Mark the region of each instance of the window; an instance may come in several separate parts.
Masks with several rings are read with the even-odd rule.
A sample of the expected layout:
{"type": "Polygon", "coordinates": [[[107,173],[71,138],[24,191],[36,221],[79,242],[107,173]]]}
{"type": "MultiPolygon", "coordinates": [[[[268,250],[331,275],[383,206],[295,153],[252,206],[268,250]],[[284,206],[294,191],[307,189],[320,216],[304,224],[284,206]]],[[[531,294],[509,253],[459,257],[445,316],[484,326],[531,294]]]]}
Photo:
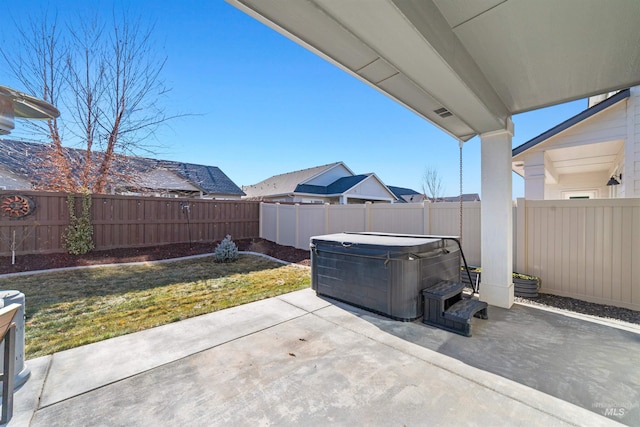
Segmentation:
{"type": "Polygon", "coordinates": [[[596,199],[598,195],[598,190],[584,190],[580,191],[562,191],[562,199],[596,199]]]}

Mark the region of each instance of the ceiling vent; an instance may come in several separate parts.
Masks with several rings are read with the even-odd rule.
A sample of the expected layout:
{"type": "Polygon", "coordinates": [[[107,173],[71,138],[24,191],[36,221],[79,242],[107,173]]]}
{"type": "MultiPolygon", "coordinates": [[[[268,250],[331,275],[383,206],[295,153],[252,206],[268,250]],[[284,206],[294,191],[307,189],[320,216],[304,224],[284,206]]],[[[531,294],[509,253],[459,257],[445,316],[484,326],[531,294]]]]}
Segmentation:
{"type": "Polygon", "coordinates": [[[442,118],[446,118],[452,116],[453,114],[445,108],[444,107],[433,111],[437,114],[442,118]]]}

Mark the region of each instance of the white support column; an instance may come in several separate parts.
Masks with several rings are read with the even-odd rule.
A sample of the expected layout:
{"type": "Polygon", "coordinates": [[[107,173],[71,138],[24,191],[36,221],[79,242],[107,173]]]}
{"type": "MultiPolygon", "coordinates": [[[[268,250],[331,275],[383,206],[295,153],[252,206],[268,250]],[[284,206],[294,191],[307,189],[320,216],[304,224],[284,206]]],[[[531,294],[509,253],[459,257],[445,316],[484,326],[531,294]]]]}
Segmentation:
{"type": "Polygon", "coordinates": [[[512,276],[513,268],[512,168],[511,170],[513,125],[508,118],[507,129],[481,134],[481,175],[482,179],[481,188],[482,194],[481,217],[481,252],[482,280],[480,290],[480,299],[491,305],[510,309],[514,301],[513,284],[512,276]]]}
{"type": "Polygon", "coordinates": [[[525,160],[524,170],[525,188],[525,198],[531,200],[544,200],[545,174],[545,164],[544,153],[541,152],[531,156],[525,160]]]}
{"type": "Polygon", "coordinates": [[[630,90],[630,97],[627,102],[627,138],[625,142],[624,155],[624,167],[621,186],[623,186],[625,198],[636,198],[640,196],[640,123],[637,119],[640,114],[640,87],[632,87],[630,90]]]}

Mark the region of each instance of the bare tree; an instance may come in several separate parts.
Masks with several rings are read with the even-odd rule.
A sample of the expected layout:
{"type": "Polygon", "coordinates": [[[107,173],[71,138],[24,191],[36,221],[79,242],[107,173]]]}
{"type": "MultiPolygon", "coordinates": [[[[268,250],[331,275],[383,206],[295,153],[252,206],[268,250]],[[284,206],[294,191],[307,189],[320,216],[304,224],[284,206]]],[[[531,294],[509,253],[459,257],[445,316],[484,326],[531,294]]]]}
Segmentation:
{"type": "MultiPolygon", "coordinates": [[[[60,36],[57,16],[51,19],[46,13],[41,21],[30,20],[25,22],[26,27],[20,27],[16,25],[22,48],[17,55],[15,50],[8,51],[0,46],[0,55],[12,73],[25,87],[32,94],[52,104],[57,105],[61,102],[60,94],[65,90],[65,68],[64,59],[67,54],[64,38],[60,36]]],[[[33,165],[39,170],[57,171],[55,173],[46,173],[38,175],[37,188],[54,191],[69,189],[75,190],[74,186],[70,185],[73,181],[72,167],[64,152],[58,118],[45,121],[26,121],[26,126],[31,129],[33,134],[45,136],[49,143],[41,158],[33,165]]]]}
{"type": "Polygon", "coordinates": [[[95,193],[104,193],[117,175],[124,176],[130,174],[132,170],[122,170],[123,163],[115,161],[119,154],[134,154],[149,150],[145,142],[166,121],[177,116],[166,116],[160,101],[167,91],[160,77],[167,58],[156,55],[152,37],[154,27],[145,27],[140,19],[131,19],[123,14],[119,18],[114,14],[110,22],[103,22],[97,17],[68,23],[63,33],[56,21],[31,21],[28,28],[19,30],[23,48],[16,58],[0,47],[3,59],[10,65],[10,69],[29,91],[61,107],[61,119],[48,121],[47,128],[39,130],[45,134],[51,145],[46,160],[55,171],[39,184],[40,188],[77,192],[82,189],[95,193]],[[63,140],[58,123],[64,120],[65,142],[71,141],[84,150],[84,156],[71,155],[61,147],[63,140]]]}
{"type": "Polygon", "coordinates": [[[436,202],[442,197],[443,193],[443,187],[442,180],[438,172],[438,170],[432,167],[427,167],[423,175],[423,181],[422,186],[424,194],[428,196],[432,201],[436,202]]]}

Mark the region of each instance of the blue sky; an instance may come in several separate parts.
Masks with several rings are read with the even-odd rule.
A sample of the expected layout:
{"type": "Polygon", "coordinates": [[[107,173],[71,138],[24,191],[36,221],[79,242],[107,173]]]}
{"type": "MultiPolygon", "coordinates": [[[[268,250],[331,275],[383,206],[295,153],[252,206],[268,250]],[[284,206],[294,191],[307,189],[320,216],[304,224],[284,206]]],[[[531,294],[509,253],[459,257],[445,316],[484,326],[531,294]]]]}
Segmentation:
{"type": "MultiPolygon", "coordinates": [[[[162,77],[172,90],[165,101],[167,112],[194,114],[170,122],[151,143],[161,146],[153,157],[218,166],[239,186],[256,183],[273,175],[339,161],[345,162],[356,174],[373,172],[388,185],[412,188],[421,192],[423,174],[427,167],[436,168],[443,180],[446,195],[458,195],[458,142],[405,108],[221,0],[141,1],[125,2],[91,1],[91,10],[109,15],[112,10],[120,11],[124,3],[129,13],[155,24],[154,36],[158,50],[168,58],[162,77]]],[[[514,116],[515,132],[512,146],[516,147],[588,107],[585,99],[514,116]]],[[[9,21],[20,22],[43,11],[57,11],[61,20],[87,10],[86,0],[60,0],[54,1],[20,0],[9,7],[9,21]]],[[[480,141],[477,137],[464,144],[464,193],[480,193],[480,141]]],[[[15,40],[12,22],[5,22],[0,29],[0,42],[11,47],[15,40]]],[[[23,89],[4,68],[0,68],[0,84],[23,89]]],[[[514,174],[514,197],[523,197],[523,180],[514,174]]],[[[23,137],[18,121],[14,135],[23,137]]]]}

